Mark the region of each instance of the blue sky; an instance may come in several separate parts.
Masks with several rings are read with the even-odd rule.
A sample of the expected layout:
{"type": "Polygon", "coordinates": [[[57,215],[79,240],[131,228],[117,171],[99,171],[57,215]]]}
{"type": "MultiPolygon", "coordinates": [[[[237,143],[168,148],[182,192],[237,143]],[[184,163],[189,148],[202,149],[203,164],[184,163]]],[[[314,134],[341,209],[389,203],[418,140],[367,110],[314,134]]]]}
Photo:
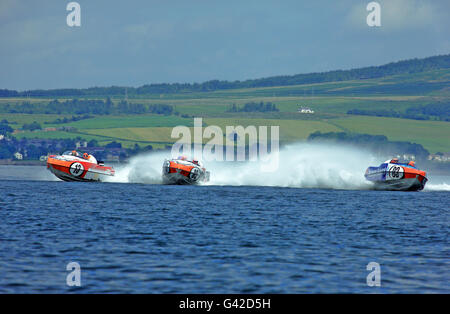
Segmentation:
{"type": "Polygon", "coordinates": [[[77,0],[81,7],[81,27],[68,27],[66,21],[68,0],[45,0],[41,1],[1,0],[0,5],[0,88],[24,90],[29,89],[77,88],[97,86],[140,86],[144,84],[168,82],[201,82],[213,79],[235,80],[353,68],[387,63],[404,59],[450,53],[450,1],[389,0],[381,1],[381,27],[375,28],[366,25],[368,0],[313,1],[261,0],[220,1],[212,0],[131,0],[127,1],[77,0]]]}

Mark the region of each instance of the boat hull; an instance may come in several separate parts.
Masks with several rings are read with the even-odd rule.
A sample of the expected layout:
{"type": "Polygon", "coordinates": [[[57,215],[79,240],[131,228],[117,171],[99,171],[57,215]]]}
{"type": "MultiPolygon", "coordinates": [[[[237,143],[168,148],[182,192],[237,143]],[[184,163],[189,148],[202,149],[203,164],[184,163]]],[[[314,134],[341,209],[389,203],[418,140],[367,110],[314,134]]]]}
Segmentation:
{"type": "Polygon", "coordinates": [[[86,161],[84,161],[79,158],[73,158],[61,156],[50,156],[47,161],[47,168],[58,178],[64,181],[85,182],[98,182],[103,180],[110,176],[114,176],[115,172],[112,167],[108,167],[102,166],[86,161]]]}
{"type": "Polygon", "coordinates": [[[418,191],[423,190],[427,181],[426,172],[417,169],[403,164],[385,163],[377,167],[369,167],[366,171],[365,176],[367,180],[373,182],[375,190],[409,191],[418,191]]]}
{"type": "Polygon", "coordinates": [[[414,178],[404,179],[396,181],[374,181],[374,188],[377,190],[403,191],[419,191],[424,189],[427,179],[423,177],[414,178]]]}
{"type": "Polygon", "coordinates": [[[193,185],[203,183],[209,181],[209,172],[204,169],[189,162],[179,161],[174,161],[166,160],[163,165],[162,174],[163,184],[180,185],[193,185]]]}

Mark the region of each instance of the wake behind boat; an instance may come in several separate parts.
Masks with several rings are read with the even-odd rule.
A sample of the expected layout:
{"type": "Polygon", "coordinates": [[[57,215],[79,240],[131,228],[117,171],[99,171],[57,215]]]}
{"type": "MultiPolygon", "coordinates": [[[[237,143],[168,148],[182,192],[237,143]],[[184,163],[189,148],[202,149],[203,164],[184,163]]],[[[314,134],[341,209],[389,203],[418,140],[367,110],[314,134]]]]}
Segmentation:
{"type": "Polygon", "coordinates": [[[162,172],[163,184],[196,184],[210,181],[209,180],[210,174],[204,167],[200,161],[194,159],[190,160],[186,156],[182,156],[169,160],[165,160],[163,166],[162,172]]]}
{"type": "Polygon", "coordinates": [[[115,175],[115,170],[111,167],[107,167],[103,165],[103,162],[97,162],[95,157],[86,153],[82,154],[76,151],[68,151],[60,155],[52,155],[47,158],[47,168],[58,178],[65,181],[100,181],[106,177],[115,175]]]}
{"type": "Polygon", "coordinates": [[[370,167],[366,170],[365,177],[368,180],[374,183],[375,189],[382,190],[411,191],[418,191],[423,189],[427,181],[426,172],[416,168],[414,161],[410,161],[409,163],[399,163],[397,158],[395,158],[386,161],[377,167],[370,167]]]}

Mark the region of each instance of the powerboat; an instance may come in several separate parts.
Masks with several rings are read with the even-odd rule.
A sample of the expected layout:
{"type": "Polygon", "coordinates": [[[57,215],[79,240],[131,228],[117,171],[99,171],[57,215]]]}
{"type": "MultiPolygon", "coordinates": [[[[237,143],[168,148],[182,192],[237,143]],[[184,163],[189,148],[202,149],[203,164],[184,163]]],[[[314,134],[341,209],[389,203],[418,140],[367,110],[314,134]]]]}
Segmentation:
{"type": "Polygon", "coordinates": [[[383,162],[379,167],[368,167],[365,173],[365,178],[369,181],[373,182],[375,189],[382,190],[409,191],[418,191],[423,189],[427,181],[426,172],[420,170],[415,166],[415,162],[411,161],[407,163],[399,163],[397,157],[383,162]]]}
{"type": "Polygon", "coordinates": [[[210,172],[206,170],[201,161],[196,160],[194,159],[190,160],[184,156],[180,156],[180,157],[164,161],[162,169],[162,176],[164,184],[197,184],[201,183],[208,182],[210,178],[210,172]]]}
{"type": "Polygon", "coordinates": [[[111,167],[104,166],[103,162],[95,160],[95,157],[86,153],[82,154],[76,151],[67,151],[60,155],[52,155],[47,158],[47,168],[58,178],[65,181],[101,181],[106,177],[115,175],[115,170],[111,167]]]}

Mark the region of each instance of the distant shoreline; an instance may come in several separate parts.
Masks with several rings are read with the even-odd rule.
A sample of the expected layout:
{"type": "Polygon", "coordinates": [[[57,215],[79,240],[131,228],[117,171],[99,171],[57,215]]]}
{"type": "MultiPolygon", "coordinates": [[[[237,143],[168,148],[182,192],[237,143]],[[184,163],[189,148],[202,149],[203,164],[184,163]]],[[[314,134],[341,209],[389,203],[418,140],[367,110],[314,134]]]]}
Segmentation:
{"type": "MultiPolygon", "coordinates": [[[[46,166],[46,161],[32,160],[18,160],[4,159],[0,159],[0,165],[17,166],[46,166]]],[[[106,163],[115,165],[125,163],[127,162],[125,162],[109,161],[106,163]]]]}
{"type": "MultiPolygon", "coordinates": [[[[30,160],[18,160],[4,159],[0,159],[0,166],[42,166],[46,166],[46,161],[30,160]]],[[[439,175],[440,176],[450,176],[450,169],[439,164],[431,164],[425,162],[422,168],[426,171],[429,176],[439,175]]],[[[127,161],[121,162],[116,162],[112,161],[107,163],[109,164],[118,165],[127,163],[127,161]]]]}
{"type": "Polygon", "coordinates": [[[44,166],[46,165],[46,161],[32,160],[25,160],[19,161],[21,160],[0,159],[0,165],[11,165],[30,166],[44,166]]]}

